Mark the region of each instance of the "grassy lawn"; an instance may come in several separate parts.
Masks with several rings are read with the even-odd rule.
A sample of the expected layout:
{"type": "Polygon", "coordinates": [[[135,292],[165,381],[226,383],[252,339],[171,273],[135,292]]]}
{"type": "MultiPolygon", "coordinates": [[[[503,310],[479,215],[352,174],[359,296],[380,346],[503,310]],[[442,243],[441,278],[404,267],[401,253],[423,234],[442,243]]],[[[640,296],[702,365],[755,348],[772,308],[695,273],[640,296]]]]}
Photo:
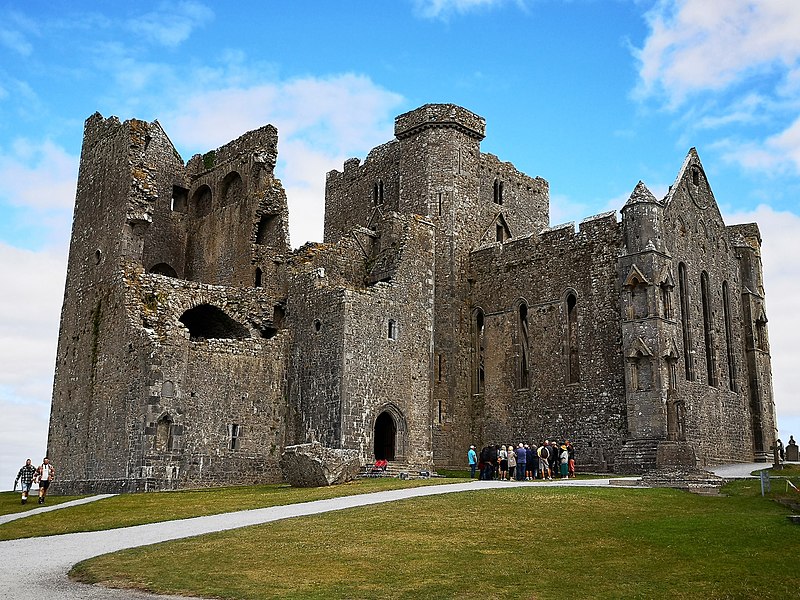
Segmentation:
{"type": "MultiPolygon", "coordinates": [[[[375,478],[356,481],[337,486],[314,488],[294,488],[283,484],[135,494],[124,494],[78,506],[66,508],[57,512],[31,516],[0,525],[0,540],[4,540],[87,531],[95,531],[242,510],[303,502],[405,487],[458,482],[463,479],[426,479],[404,480],[389,478],[375,478]]],[[[38,507],[35,499],[26,506],[20,505],[20,495],[9,493],[0,494],[0,514],[38,507]]],[[[48,505],[76,498],[75,497],[47,496],[48,505]]]]}
{"type": "MultiPolygon", "coordinates": [[[[29,496],[28,502],[25,506],[21,504],[21,492],[17,491],[13,492],[0,492],[0,515],[26,512],[40,507],[37,503],[38,497],[38,490],[34,487],[29,496]]],[[[84,497],[82,496],[61,496],[47,495],[46,502],[48,506],[58,504],[84,497]]]]}
{"type": "Polygon", "coordinates": [[[84,581],[134,587],[157,592],[241,599],[282,598],[658,598],[792,598],[800,585],[800,528],[787,520],[788,508],[761,496],[758,481],[734,483],[721,497],[698,496],[669,489],[515,488],[428,497],[295,519],[120,552],[86,561],[75,567],[72,575],[84,581]]]}

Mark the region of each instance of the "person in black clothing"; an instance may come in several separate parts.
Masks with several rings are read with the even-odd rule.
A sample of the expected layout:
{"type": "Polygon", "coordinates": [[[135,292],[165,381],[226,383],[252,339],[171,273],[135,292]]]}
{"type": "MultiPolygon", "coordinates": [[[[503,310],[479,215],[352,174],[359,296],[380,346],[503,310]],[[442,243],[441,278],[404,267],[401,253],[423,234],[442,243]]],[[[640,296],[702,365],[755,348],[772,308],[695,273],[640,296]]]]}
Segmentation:
{"type": "Polygon", "coordinates": [[[482,448],[480,455],[480,461],[482,464],[482,468],[480,476],[480,480],[489,480],[492,478],[494,470],[494,465],[496,462],[496,451],[492,445],[487,445],[482,448]],[[494,459],[491,457],[494,452],[494,459]]]}

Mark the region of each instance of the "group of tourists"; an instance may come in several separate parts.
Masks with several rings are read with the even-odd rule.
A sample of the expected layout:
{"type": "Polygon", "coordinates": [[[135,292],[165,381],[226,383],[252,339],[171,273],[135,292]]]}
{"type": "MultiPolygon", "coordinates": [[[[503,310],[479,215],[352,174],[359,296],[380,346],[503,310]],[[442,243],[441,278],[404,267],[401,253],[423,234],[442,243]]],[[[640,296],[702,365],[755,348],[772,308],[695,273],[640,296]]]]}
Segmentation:
{"type": "Polygon", "coordinates": [[[21,502],[23,505],[27,503],[30,490],[34,483],[38,483],[38,504],[44,504],[48,489],[50,484],[55,478],[55,470],[50,462],[48,457],[45,457],[41,465],[37,467],[33,467],[31,459],[27,459],[26,464],[20,469],[14,482],[14,491],[20,482],[22,495],[21,502]]]}
{"type": "Polygon", "coordinates": [[[573,445],[567,440],[560,444],[555,441],[546,440],[540,445],[531,445],[520,442],[516,447],[512,444],[504,445],[488,445],[481,449],[480,454],[476,452],[475,446],[470,446],[467,457],[470,468],[470,477],[474,478],[477,471],[481,480],[529,481],[539,479],[551,480],[555,477],[567,478],[575,476],[575,453],[573,445]]]}

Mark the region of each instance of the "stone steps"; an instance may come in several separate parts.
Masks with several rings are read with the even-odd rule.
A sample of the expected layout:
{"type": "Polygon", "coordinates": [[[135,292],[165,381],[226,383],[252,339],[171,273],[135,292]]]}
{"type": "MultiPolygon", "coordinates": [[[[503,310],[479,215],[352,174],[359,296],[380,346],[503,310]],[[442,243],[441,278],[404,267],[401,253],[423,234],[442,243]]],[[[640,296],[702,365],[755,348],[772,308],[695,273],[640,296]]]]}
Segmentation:
{"type": "Polygon", "coordinates": [[[618,474],[640,474],[655,469],[657,465],[657,455],[659,440],[657,439],[646,438],[627,441],[622,447],[614,463],[614,472],[618,474]]]}
{"type": "MultiPolygon", "coordinates": [[[[364,465],[358,477],[363,478],[388,477],[399,478],[418,478],[423,477],[420,470],[406,463],[396,462],[390,461],[385,470],[378,472],[373,472],[373,465],[364,465]]],[[[429,472],[430,476],[433,474],[429,472]]]]}

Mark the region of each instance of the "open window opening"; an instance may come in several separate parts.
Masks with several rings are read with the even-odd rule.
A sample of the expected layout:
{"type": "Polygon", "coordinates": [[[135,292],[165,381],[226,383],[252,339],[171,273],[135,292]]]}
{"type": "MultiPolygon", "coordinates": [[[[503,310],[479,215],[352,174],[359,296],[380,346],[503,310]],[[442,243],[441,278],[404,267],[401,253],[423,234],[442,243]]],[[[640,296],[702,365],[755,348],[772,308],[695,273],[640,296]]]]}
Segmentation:
{"type": "Polygon", "coordinates": [[[228,449],[233,451],[240,450],[240,439],[242,431],[241,425],[234,423],[227,426],[228,434],[228,449]]]}
{"type": "Polygon", "coordinates": [[[483,394],[485,386],[485,332],[484,313],[482,309],[477,309],[473,314],[472,340],[473,344],[473,365],[472,388],[474,394],[483,394]]]}
{"type": "Polygon", "coordinates": [[[376,182],[373,187],[373,204],[376,206],[384,206],[384,184],[382,179],[376,182]]]}
{"type": "Polygon", "coordinates": [[[233,319],[217,307],[205,303],[185,311],[179,320],[189,329],[191,341],[206,339],[242,339],[250,337],[248,329],[233,319]]]}
{"type": "Polygon", "coordinates": [[[493,201],[495,204],[502,205],[503,203],[503,199],[504,183],[500,180],[496,178],[493,185],[493,201]]]}
{"type": "Polygon", "coordinates": [[[716,365],[716,355],[714,342],[713,323],[713,315],[711,303],[709,276],[704,270],[701,274],[701,298],[703,318],[704,339],[707,376],[707,384],[714,387],[718,386],[718,381],[716,365]]]}
{"type": "Polygon", "coordinates": [[[521,302],[519,306],[518,315],[519,354],[518,357],[518,389],[527,389],[530,387],[529,380],[529,342],[528,319],[528,307],[525,302],[521,302]]]}
{"type": "Polygon", "coordinates": [[[171,211],[181,213],[187,213],[188,205],[189,189],[180,186],[174,185],[173,184],[171,200],[171,206],[170,204],[171,211]]]}
{"type": "Polygon", "coordinates": [[[571,292],[567,295],[566,302],[567,324],[567,338],[566,343],[568,352],[567,371],[567,383],[571,384],[580,382],[578,335],[577,299],[576,294],[571,292]]]}
{"type": "Polygon", "coordinates": [[[679,284],[679,295],[681,314],[685,376],[688,381],[695,381],[694,364],[692,356],[692,344],[690,327],[689,306],[689,296],[688,281],[686,265],[680,262],[678,266],[679,284]]]}
{"type": "Polygon", "coordinates": [[[723,302],[723,313],[726,343],[726,351],[728,371],[728,383],[730,391],[737,391],[737,372],[736,357],[734,348],[733,331],[728,282],[724,281],[722,286],[723,302]]]}
{"type": "Polygon", "coordinates": [[[152,266],[148,272],[173,278],[177,278],[178,275],[175,269],[170,265],[166,263],[162,262],[152,266]]]}

